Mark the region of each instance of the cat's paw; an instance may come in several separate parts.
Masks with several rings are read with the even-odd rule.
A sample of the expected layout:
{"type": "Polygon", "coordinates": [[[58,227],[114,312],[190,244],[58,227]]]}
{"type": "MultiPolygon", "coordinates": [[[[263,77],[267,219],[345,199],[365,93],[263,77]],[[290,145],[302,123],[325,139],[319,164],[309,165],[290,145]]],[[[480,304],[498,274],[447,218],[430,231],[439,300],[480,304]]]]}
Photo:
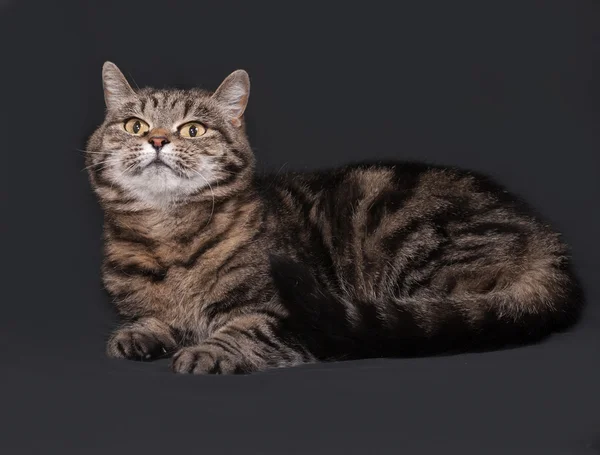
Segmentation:
{"type": "Polygon", "coordinates": [[[250,365],[219,349],[215,349],[214,346],[201,346],[186,347],[180,350],[173,356],[172,368],[176,373],[187,374],[242,374],[250,372],[252,369],[250,365]]]}
{"type": "Polygon", "coordinates": [[[123,329],[114,333],[109,340],[107,346],[107,353],[109,357],[146,361],[168,356],[170,352],[174,349],[174,344],[167,340],[162,339],[157,335],[149,331],[134,329],[123,329]]]}

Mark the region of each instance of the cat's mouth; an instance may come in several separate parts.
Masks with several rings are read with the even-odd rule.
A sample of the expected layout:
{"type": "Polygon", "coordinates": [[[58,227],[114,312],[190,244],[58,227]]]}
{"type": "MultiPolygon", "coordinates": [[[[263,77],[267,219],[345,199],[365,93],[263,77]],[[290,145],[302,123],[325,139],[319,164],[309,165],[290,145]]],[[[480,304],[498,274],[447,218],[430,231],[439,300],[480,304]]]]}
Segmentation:
{"type": "Polygon", "coordinates": [[[165,168],[170,170],[173,171],[173,168],[167,163],[158,157],[156,157],[156,158],[146,165],[142,170],[150,169],[154,168],[155,169],[165,168]]]}

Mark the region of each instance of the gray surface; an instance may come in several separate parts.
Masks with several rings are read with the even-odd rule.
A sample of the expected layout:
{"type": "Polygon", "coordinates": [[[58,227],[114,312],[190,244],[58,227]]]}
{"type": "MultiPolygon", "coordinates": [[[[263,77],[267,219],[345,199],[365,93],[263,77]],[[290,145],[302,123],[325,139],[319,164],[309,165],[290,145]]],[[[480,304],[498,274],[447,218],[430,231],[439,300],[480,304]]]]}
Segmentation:
{"type": "Polygon", "coordinates": [[[196,450],[201,453],[313,454],[328,453],[362,454],[367,453],[561,454],[598,453],[600,440],[600,376],[598,367],[600,316],[596,310],[574,332],[557,336],[540,345],[490,353],[419,359],[379,359],[307,366],[245,376],[192,377],[172,375],[166,361],[150,364],[105,360],[98,331],[77,338],[68,333],[61,342],[55,339],[32,352],[30,348],[4,360],[2,409],[11,413],[2,426],[1,446],[9,448],[5,453],[44,453],[61,448],[62,453],[172,453],[196,450]]]}

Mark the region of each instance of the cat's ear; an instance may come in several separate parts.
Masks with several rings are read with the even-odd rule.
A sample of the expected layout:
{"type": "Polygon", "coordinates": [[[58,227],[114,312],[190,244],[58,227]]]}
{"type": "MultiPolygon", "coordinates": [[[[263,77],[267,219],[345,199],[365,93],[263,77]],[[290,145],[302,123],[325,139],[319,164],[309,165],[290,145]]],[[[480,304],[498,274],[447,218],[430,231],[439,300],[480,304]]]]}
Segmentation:
{"type": "Polygon", "coordinates": [[[114,63],[106,61],[103,66],[102,75],[105,101],[108,111],[112,110],[116,108],[128,98],[135,95],[134,91],[131,87],[122,73],[114,63]]]}
{"type": "Polygon", "coordinates": [[[242,118],[248,102],[250,86],[250,81],[247,72],[243,70],[236,70],[225,79],[214,93],[213,97],[221,106],[232,124],[237,127],[241,126],[242,122],[242,118]]]}

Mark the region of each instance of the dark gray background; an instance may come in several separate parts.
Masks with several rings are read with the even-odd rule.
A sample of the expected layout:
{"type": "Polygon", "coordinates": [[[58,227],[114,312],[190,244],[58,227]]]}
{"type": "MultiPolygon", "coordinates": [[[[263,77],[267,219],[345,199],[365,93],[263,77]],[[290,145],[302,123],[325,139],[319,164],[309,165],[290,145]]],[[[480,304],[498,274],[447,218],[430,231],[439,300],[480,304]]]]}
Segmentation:
{"type": "Polygon", "coordinates": [[[0,5],[0,123],[2,130],[2,280],[0,330],[0,453],[101,453],[313,454],[328,453],[591,454],[600,452],[600,284],[600,213],[600,3],[591,1],[405,1],[391,8],[364,1],[355,6],[281,2],[268,6],[250,2],[157,1],[67,2],[1,0],[0,5]],[[103,342],[116,321],[98,276],[101,257],[101,214],[82,170],[85,139],[102,120],[101,64],[111,59],[138,85],[215,88],[232,69],[247,68],[253,81],[248,114],[249,133],[262,169],[314,168],[367,158],[415,158],[468,167],[491,174],[528,199],[566,235],[590,301],[583,322],[574,330],[534,346],[488,353],[417,359],[387,359],[308,366],[241,377],[183,377],[170,374],[167,361],[147,364],[105,359],[103,342]]]}

